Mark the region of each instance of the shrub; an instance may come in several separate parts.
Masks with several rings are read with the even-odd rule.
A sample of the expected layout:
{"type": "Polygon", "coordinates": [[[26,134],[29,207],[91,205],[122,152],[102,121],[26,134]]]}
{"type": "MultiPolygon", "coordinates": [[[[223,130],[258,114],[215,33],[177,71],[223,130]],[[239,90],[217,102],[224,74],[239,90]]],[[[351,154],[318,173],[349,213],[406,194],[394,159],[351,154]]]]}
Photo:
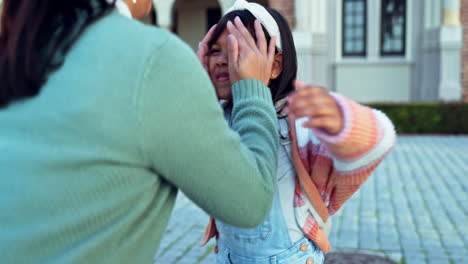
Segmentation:
{"type": "Polygon", "coordinates": [[[378,109],[387,114],[387,115],[393,122],[398,133],[403,134],[468,134],[468,103],[438,103],[426,102],[424,103],[395,103],[369,104],[369,106],[378,109]]]}

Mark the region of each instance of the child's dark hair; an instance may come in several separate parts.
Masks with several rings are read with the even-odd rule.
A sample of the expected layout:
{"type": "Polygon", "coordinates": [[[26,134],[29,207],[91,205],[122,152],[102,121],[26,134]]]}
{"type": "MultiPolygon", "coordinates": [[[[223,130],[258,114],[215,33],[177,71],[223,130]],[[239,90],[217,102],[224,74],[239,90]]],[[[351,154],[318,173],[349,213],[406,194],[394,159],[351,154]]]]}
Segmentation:
{"type": "MultiPolygon", "coordinates": [[[[277,11],[270,8],[265,8],[272,16],[278,25],[281,36],[283,59],[282,71],[278,78],[271,80],[269,87],[271,91],[274,103],[284,98],[291,92],[294,90],[293,82],[296,78],[297,74],[297,60],[296,51],[291,31],[284,17],[277,11]]],[[[237,10],[228,13],[222,17],[218,23],[211,40],[209,41],[208,46],[211,47],[216,41],[226,28],[228,21],[233,21],[235,17],[239,17],[243,23],[256,41],[256,36],[254,27],[254,23],[256,19],[248,10],[237,10]]],[[[270,41],[271,37],[262,25],[268,44],[270,41]]]]}

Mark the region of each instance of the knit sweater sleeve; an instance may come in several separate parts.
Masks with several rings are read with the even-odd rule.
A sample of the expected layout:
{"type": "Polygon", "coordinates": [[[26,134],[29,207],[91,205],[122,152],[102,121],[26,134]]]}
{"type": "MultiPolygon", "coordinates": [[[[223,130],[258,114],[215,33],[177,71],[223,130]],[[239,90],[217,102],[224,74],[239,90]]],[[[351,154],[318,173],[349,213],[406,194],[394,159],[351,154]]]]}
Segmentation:
{"type": "Polygon", "coordinates": [[[155,50],[153,58],[149,61],[137,101],[141,127],[139,132],[142,154],[150,169],[169,183],[178,188],[210,215],[232,225],[242,227],[252,227],[261,223],[270,210],[274,191],[274,176],[276,172],[276,159],[278,143],[275,114],[269,89],[257,80],[241,80],[233,86],[234,107],[233,112],[233,132],[228,126],[223,117],[222,110],[218,103],[213,87],[206,73],[189,47],[173,36],[169,36],[167,42],[155,50]]]}
{"type": "Polygon", "coordinates": [[[361,159],[374,150],[374,153],[379,151],[378,157],[382,155],[390,149],[393,145],[395,137],[395,131],[391,122],[386,115],[379,111],[362,105],[339,94],[332,93],[343,115],[344,122],[342,131],[337,135],[330,135],[319,129],[314,129],[313,132],[326,146],[336,160],[349,164],[352,164],[361,159]]]}
{"type": "MultiPolygon", "coordinates": [[[[311,136],[308,143],[302,143],[302,159],[306,166],[313,178],[328,208],[328,213],[333,216],[341,207],[360,187],[368,178],[393,147],[396,140],[396,134],[392,123],[384,113],[359,104],[338,94],[332,94],[340,108],[344,118],[344,127],[338,135],[330,135],[319,129],[313,129],[307,134],[311,136]]],[[[299,130],[305,130],[298,125],[299,130]]]]}

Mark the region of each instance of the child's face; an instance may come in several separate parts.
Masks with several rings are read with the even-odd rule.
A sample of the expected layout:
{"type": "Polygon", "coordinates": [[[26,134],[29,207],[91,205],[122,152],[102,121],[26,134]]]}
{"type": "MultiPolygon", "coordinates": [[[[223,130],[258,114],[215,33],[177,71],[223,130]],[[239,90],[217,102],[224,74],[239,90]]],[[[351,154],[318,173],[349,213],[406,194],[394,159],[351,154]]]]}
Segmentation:
{"type": "Polygon", "coordinates": [[[224,31],[217,40],[210,48],[208,58],[208,63],[209,75],[213,84],[215,88],[218,99],[231,100],[232,96],[231,84],[229,76],[228,59],[227,34],[228,36],[227,30],[224,31]]]}

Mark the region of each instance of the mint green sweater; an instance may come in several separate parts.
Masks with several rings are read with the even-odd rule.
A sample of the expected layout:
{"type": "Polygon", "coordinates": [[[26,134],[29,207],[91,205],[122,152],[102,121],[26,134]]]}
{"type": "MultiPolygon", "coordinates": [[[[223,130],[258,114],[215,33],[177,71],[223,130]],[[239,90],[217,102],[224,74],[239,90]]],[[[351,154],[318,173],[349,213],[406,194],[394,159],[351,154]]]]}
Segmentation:
{"type": "Polygon", "coordinates": [[[273,198],[277,143],[275,113],[268,88],[256,80],[243,80],[234,85],[233,132],[228,128],[208,77],[190,48],[170,33],[129,20],[114,12],[88,28],[68,54],[64,66],[52,74],[38,96],[12,104],[7,109],[0,109],[0,263],[29,263],[152,263],[169,218],[178,189],[182,191],[209,214],[229,224],[241,227],[252,227],[260,223],[268,213],[273,198]]]}

